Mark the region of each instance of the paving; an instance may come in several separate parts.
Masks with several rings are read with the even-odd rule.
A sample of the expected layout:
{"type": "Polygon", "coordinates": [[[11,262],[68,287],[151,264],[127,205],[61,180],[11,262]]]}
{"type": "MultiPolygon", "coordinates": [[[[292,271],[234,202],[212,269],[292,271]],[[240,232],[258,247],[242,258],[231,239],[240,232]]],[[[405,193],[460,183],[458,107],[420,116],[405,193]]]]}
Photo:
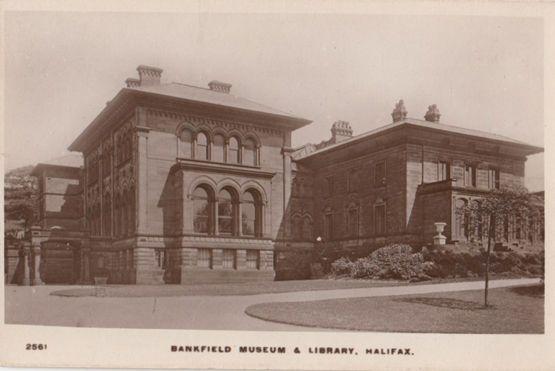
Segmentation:
{"type": "MultiPolygon", "coordinates": [[[[318,331],[318,329],[268,322],[245,315],[245,308],[254,304],[273,302],[292,302],[346,298],[422,294],[438,292],[447,292],[482,289],[485,284],[481,281],[416,285],[291,292],[270,294],[227,296],[138,297],[63,297],[50,294],[51,292],[69,288],[68,286],[7,286],[5,290],[6,309],[5,313],[6,323],[80,327],[133,328],[225,330],[262,331],[318,331]]],[[[495,280],[490,282],[490,288],[496,288],[535,284],[541,281],[536,278],[495,280]]]]}

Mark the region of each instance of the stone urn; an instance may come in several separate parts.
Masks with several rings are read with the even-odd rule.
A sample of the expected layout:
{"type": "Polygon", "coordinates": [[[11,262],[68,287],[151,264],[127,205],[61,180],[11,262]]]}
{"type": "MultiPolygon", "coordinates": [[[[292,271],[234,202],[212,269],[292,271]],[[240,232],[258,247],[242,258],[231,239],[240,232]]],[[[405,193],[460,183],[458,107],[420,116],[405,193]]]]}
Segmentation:
{"type": "Polygon", "coordinates": [[[434,225],[436,229],[437,234],[433,238],[433,242],[434,246],[445,245],[446,243],[446,238],[447,237],[442,234],[447,223],[443,222],[435,222],[434,225]]]}

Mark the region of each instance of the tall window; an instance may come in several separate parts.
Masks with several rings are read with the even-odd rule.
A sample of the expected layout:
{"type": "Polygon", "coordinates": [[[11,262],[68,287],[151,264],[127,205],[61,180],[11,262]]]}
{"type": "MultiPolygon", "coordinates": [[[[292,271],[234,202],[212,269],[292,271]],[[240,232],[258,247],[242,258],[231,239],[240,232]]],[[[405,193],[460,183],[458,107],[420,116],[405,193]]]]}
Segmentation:
{"type": "Polygon", "coordinates": [[[112,214],[111,205],[111,197],[110,193],[105,193],[104,197],[103,206],[103,235],[107,236],[111,236],[112,232],[111,219],[111,212],[112,214]]]}
{"type": "Polygon", "coordinates": [[[303,219],[302,226],[301,236],[303,240],[308,241],[312,241],[313,236],[312,229],[312,224],[311,219],[307,216],[306,215],[303,219]]]}
{"type": "Polygon", "coordinates": [[[210,224],[211,210],[211,204],[208,192],[204,188],[200,186],[195,189],[193,193],[193,201],[194,217],[193,215],[194,232],[199,233],[205,233],[207,234],[211,232],[210,224]]]}
{"type": "Polygon", "coordinates": [[[181,131],[179,139],[180,143],[179,144],[179,156],[185,158],[191,158],[192,156],[192,146],[193,136],[191,131],[186,129],[185,129],[181,131]]]}
{"type": "Polygon", "coordinates": [[[358,191],[359,184],[358,182],[359,178],[357,169],[350,169],[348,172],[348,188],[349,192],[354,192],[358,191]]]}
{"type": "Polygon", "coordinates": [[[382,235],[386,233],[386,205],[384,204],[374,205],[374,231],[376,235],[382,235]]]}
{"type": "Polygon", "coordinates": [[[244,193],[242,198],[241,213],[242,230],[242,234],[248,236],[261,236],[261,199],[259,195],[251,190],[244,193]]]}
{"type": "Polygon", "coordinates": [[[229,139],[228,152],[228,163],[236,164],[240,163],[239,154],[239,142],[236,137],[232,137],[229,139]]]}
{"type": "Polygon", "coordinates": [[[347,224],[347,228],[346,228],[348,236],[353,237],[358,236],[359,228],[359,213],[358,208],[355,207],[351,207],[348,211],[346,220],[347,224]]]}
{"type": "Polygon", "coordinates": [[[223,136],[219,134],[218,134],[214,136],[214,138],[212,148],[212,155],[211,160],[217,162],[224,162],[224,146],[225,140],[223,136]]]}
{"type": "Polygon", "coordinates": [[[208,160],[209,159],[208,150],[208,139],[206,135],[207,134],[205,134],[201,132],[197,134],[196,149],[196,159],[204,160],[208,160]]]}
{"type": "Polygon", "coordinates": [[[218,196],[218,230],[220,234],[234,234],[235,230],[234,221],[234,214],[235,214],[233,198],[231,193],[226,189],[222,189],[218,196]]]}
{"type": "Polygon", "coordinates": [[[324,220],[324,233],[325,237],[328,241],[332,239],[334,234],[333,227],[333,215],[330,210],[330,212],[325,213],[324,220]]]}
{"type": "Polygon", "coordinates": [[[259,269],[259,251],[257,250],[247,250],[246,255],[246,267],[250,269],[259,269]]]}
{"type": "Polygon", "coordinates": [[[327,193],[329,196],[333,195],[334,191],[334,180],[333,176],[328,176],[326,179],[327,193]]]}
{"type": "Polygon", "coordinates": [[[499,187],[499,170],[494,168],[492,168],[488,170],[488,188],[491,189],[498,189],[499,187]]]}
{"type": "Polygon", "coordinates": [[[467,186],[476,186],[476,182],[475,171],[474,167],[470,165],[465,165],[464,172],[464,185],[467,186]]]}
{"type": "Polygon", "coordinates": [[[466,210],[467,201],[462,199],[457,199],[455,202],[455,231],[457,236],[461,239],[468,239],[468,226],[469,222],[468,213],[464,211],[466,210]]]}
{"type": "Polygon", "coordinates": [[[374,179],[374,185],[377,187],[385,185],[386,181],[386,165],[385,161],[382,161],[375,164],[374,179]]]}
{"type": "Polygon", "coordinates": [[[223,252],[222,266],[223,268],[234,269],[236,268],[236,250],[230,249],[224,249],[223,252]]]}
{"type": "Polygon", "coordinates": [[[450,172],[449,163],[445,161],[439,161],[438,164],[438,168],[437,173],[438,171],[438,176],[437,180],[440,181],[444,181],[449,179],[450,177],[450,172]]]}
{"type": "Polygon", "coordinates": [[[257,166],[257,150],[256,143],[250,138],[245,141],[243,155],[243,159],[242,163],[246,165],[253,166],[257,166]]]}
{"type": "Polygon", "coordinates": [[[197,266],[207,268],[212,268],[212,251],[209,249],[198,249],[197,262],[197,266]]]}

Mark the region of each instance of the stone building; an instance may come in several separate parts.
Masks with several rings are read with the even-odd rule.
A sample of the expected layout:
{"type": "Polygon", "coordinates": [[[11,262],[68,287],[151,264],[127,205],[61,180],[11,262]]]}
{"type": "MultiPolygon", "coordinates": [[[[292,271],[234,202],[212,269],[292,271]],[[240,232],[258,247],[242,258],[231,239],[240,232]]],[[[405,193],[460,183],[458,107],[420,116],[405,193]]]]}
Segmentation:
{"type": "MultiPolygon", "coordinates": [[[[446,221],[449,243],[472,242],[473,236],[455,211],[465,203],[474,202],[490,189],[509,184],[523,184],[526,156],[541,152],[540,148],[501,136],[440,123],[438,107],[430,106],[424,120],[408,118],[402,100],[392,113],[393,123],[354,137],[349,122],[338,121],[332,125],[332,139],[294,149],[291,145],[291,133],[311,121],[232,95],[230,84],[213,81],[203,88],[182,84],[161,82],[162,70],[154,67],[138,66],[139,79],[126,79],[126,85],[72,143],[68,149],[82,153],[84,166],[71,168],[38,165],[33,174],[41,179],[41,223],[33,228],[32,251],[29,256],[31,274],[45,282],[89,282],[96,277],[107,277],[108,282],[147,284],[268,280],[287,277],[278,275],[319,249],[328,248],[336,251],[367,250],[395,241],[424,245],[433,238],[433,222],[446,221]]],[[[505,244],[541,243],[537,233],[531,238],[508,233],[505,244]]]]}

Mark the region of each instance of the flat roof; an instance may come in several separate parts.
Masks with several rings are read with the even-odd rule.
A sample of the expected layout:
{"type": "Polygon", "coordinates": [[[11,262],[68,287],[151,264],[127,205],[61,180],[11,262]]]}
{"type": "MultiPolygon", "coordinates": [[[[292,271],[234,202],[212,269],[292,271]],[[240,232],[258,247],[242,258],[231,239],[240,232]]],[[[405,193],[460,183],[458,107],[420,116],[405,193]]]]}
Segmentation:
{"type": "Polygon", "coordinates": [[[369,138],[395,128],[414,126],[431,130],[474,137],[482,139],[486,139],[526,147],[532,152],[530,154],[543,152],[543,148],[535,146],[501,135],[478,130],[465,128],[436,122],[430,122],[423,120],[411,118],[408,118],[383,126],[331,145],[322,148],[297,158],[297,160],[301,160],[307,158],[335,149],[348,145],[351,143],[360,141],[366,138],[369,138]]]}

